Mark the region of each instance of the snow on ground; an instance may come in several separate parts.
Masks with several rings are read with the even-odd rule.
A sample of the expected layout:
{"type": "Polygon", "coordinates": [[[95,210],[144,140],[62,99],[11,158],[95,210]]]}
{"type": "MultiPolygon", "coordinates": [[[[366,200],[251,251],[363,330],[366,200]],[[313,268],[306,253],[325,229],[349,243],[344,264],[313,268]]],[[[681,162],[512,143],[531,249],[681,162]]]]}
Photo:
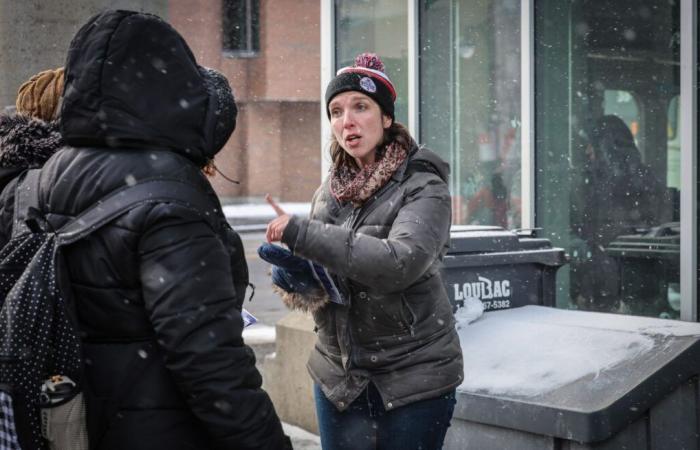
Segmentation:
{"type": "Polygon", "coordinates": [[[274,326],[270,326],[259,323],[244,328],[243,333],[244,342],[248,345],[274,343],[276,338],[276,330],[274,326]]]}
{"type": "MultiPolygon", "coordinates": [[[[262,219],[275,217],[275,213],[271,207],[266,203],[254,204],[231,204],[223,206],[223,212],[227,218],[260,218],[262,219]]],[[[294,214],[307,216],[310,210],[310,203],[280,203],[279,205],[283,210],[289,214],[294,214]]]]}
{"type": "Polygon", "coordinates": [[[321,450],[320,441],[320,437],[293,425],[283,422],[282,425],[285,434],[289,436],[292,441],[295,450],[321,450]]]}
{"type": "Polygon", "coordinates": [[[463,306],[459,308],[455,313],[456,327],[458,330],[470,324],[480,318],[484,312],[484,306],[482,301],[473,297],[467,297],[464,301],[463,306]]]}
{"type": "Polygon", "coordinates": [[[536,306],[528,306],[509,310],[490,312],[471,324],[458,324],[458,331],[464,356],[465,379],[458,390],[499,395],[532,396],[546,393],[587,376],[597,376],[604,371],[632,358],[640,358],[654,350],[655,343],[665,337],[676,336],[700,336],[700,324],[667,320],[578,311],[572,311],[536,306]]]}

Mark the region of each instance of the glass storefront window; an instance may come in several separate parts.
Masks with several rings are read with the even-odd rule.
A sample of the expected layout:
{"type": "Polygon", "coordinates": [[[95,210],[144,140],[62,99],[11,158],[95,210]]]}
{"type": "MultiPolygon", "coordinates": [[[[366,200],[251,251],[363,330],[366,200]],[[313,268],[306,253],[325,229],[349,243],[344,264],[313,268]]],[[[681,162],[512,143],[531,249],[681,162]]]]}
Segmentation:
{"type": "Polygon", "coordinates": [[[640,122],[639,107],[634,94],[628,91],[620,90],[604,90],[603,110],[605,115],[615,115],[622,119],[628,127],[634,138],[636,143],[638,143],[638,136],[640,122]]]}
{"type": "Polygon", "coordinates": [[[669,103],[667,114],[668,119],[667,132],[667,147],[668,151],[667,156],[667,186],[680,190],[680,132],[679,111],[680,105],[679,100],[679,96],[674,96],[669,103]]]}
{"type": "Polygon", "coordinates": [[[385,64],[386,72],[397,89],[397,100],[395,106],[395,115],[397,121],[407,125],[408,121],[408,40],[407,29],[408,23],[407,2],[403,0],[335,0],[335,27],[336,31],[335,50],[336,70],[352,64],[356,55],[365,52],[377,53],[385,64]]]}
{"type": "Polygon", "coordinates": [[[680,89],[680,2],[676,0],[597,0],[543,0],[535,2],[536,222],[555,244],[569,249],[571,263],[558,274],[559,306],[678,319],[680,306],[679,278],[680,250],[679,218],[680,152],[678,133],[678,96],[680,89]]]}
{"type": "Polygon", "coordinates": [[[451,186],[454,201],[453,222],[518,228],[521,224],[520,203],[520,154],[520,88],[520,2],[516,0],[481,0],[475,1],[436,0],[421,2],[419,7],[420,105],[420,134],[422,142],[450,162],[452,171],[451,186]]]}

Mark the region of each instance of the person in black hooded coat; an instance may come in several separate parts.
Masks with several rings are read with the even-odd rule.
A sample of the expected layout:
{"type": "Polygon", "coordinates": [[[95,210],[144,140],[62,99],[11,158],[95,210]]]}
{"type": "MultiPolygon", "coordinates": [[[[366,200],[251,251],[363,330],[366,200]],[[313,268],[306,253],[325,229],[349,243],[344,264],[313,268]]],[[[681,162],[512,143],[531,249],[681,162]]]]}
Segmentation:
{"type": "Polygon", "coordinates": [[[583,251],[585,259],[572,262],[572,293],[580,308],[602,311],[618,311],[620,307],[621,274],[618,260],[607,253],[606,249],[618,236],[634,234],[661,224],[668,219],[666,209],[671,202],[665,187],[649,165],[645,164],[630,129],[622,119],[615,115],[604,115],[596,120],[590,132],[590,143],[586,148],[587,162],[582,173],[586,180],[572,206],[572,226],[584,243],[583,251]]]}
{"type": "MultiPolygon", "coordinates": [[[[173,28],[156,16],[128,11],[107,11],[88,20],[71,42],[65,67],[66,79],[61,115],[61,131],[67,145],[47,161],[40,174],[39,209],[56,229],[113,191],[149,178],[178,179],[207,193],[216,209],[219,226],[214,231],[198,212],[174,203],[162,202],[139,206],[64,250],[68,277],[73,290],[84,347],[90,447],[98,450],[181,449],[291,449],[268,395],[261,388],[261,375],[256,369],[253,351],[243,344],[241,310],[247,284],[247,268],[240,239],[225,222],[216,196],[201,170],[228,139],[235,125],[235,104],[225,79],[199,66],[184,40],[173,28]],[[152,358],[121,398],[113,398],[139,358],[152,358]]],[[[11,184],[2,192],[2,204],[11,212],[13,189],[11,184]]]]}

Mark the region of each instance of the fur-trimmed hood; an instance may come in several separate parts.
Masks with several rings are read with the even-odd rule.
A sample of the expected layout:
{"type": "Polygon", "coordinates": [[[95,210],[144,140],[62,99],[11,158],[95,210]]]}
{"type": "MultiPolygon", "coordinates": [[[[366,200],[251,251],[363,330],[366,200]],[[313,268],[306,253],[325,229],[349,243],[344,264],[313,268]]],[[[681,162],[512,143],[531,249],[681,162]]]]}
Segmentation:
{"type": "Polygon", "coordinates": [[[17,114],[18,115],[0,115],[0,168],[20,168],[41,167],[55,151],[63,145],[57,122],[46,122],[26,116],[17,114]]]}
{"type": "Polygon", "coordinates": [[[18,114],[8,115],[0,114],[0,191],[4,188],[9,182],[26,169],[40,167],[64,144],[59,130],[57,122],[48,123],[41,120],[18,114]]]}

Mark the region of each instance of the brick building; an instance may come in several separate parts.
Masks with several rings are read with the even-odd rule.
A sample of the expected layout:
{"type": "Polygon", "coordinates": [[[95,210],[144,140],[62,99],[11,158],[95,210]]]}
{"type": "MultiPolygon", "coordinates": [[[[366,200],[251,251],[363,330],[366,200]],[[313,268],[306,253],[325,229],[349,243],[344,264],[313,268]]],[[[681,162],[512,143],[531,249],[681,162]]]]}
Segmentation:
{"type": "Polygon", "coordinates": [[[260,198],[267,192],[284,201],[309,201],[321,178],[320,105],[320,2],[316,0],[169,0],[168,17],[171,24],[183,34],[201,64],[217,69],[226,75],[232,85],[239,109],[238,124],[235,133],[217,158],[217,166],[228,176],[240,181],[240,185],[231,184],[218,175],[212,180],[216,190],[225,201],[235,198],[260,198]]]}
{"type": "Polygon", "coordinates": [[[235,133],[217,159],[219,169],[230,177],[240,181],[240,185],[231,184],[218,175],[212,181],[223,201],[261,197],[267,192],[284,201],[308,201],[321,180],[320,77],[320,2],[315,0],[57,0],[53,2],[0,0],[0,39],[5,50],[0,56],[0,109],[13,105],[19,85],[31,75],[45,68],[62,66],[70,40],[80,26],[92,15],[106,8],[140,10],[160,15],[182,33],[201,64],[220,70],[231,82],[239,108],[238,125],[235,133]]]}

